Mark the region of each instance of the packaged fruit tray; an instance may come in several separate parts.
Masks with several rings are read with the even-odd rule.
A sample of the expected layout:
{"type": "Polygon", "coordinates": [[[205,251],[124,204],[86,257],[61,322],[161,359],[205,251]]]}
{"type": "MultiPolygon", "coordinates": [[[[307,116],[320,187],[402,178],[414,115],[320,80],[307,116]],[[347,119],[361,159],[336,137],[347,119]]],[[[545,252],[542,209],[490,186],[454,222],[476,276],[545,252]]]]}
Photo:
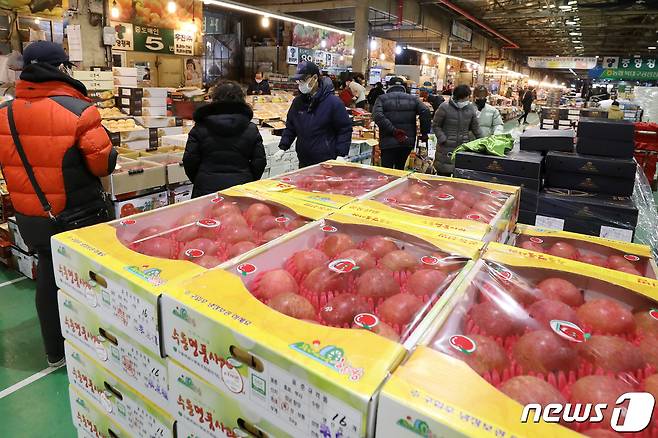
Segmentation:
{"type": "Polygon", "coordinates": [[[376,193],[369,199],[356,202],[345,206],[343,211],[349,214],[360,216],[383,217],[400,222],[420,232],[430,232],[438,231],[484,241],[505,241],[515,226],[518,214],[520,189],[518,187],[452,178],[436,177],[423,174],[413,174],[376,193]]]}
{"type": "Polygon", "coordinates": [[[658,278],[658,269],[650,247],[645,245],[630,243],[591,236],[524,225],[519,224],[510,240],[515,246],[534,251],[574,260],[630,274],[642,276],[654,279],[658,278]]]}
{"type": "Polygon", "coordinates": [[[117,327],[132,335],[152,351],[160,353],[160,341],[157,303],[160,295],[173,288],[177,280],[191,277],[246,253],[327,214],[329,209],[317,205],[292,202],[277,194],[267,196],[235,189],[230,189],[222,192],[111,222],[60,234],[53,238],[53,251],[57,285],[62,289],[88,305],[102,310],[101,314],[117,327]]]}
{"type": "MultiPolygon", "coordinates": [[[[343,424],[327,425],[333,436],[354,437],[372,436],[376,394],[384,379],[426,330],[473,264],[472,259],[478,256],[482,243],[437,233],[433,236],[420,238],[406,233],[403,227],[389,228],[367,225],[356,218],[335,213],[270,246],[264,251],[244,258],[225,270],[213,270],[183,283],[181,292],[162,297],[164,343],[167,355],[209,382],[218,382],[219,391],[234,392],[237,400],[254,402],[261,416],[291,436],[313,436],[314,422],[322,424],[322,415],[313,404],[304,419],[297,417],[315,397],[325,398],[325,404],[343,416],[343,424]],[[231,363],[235,370],[229,382],[224,375],[223,363],[231,363]],[[262,397],[263,388],[248,382],[267,382],[271,397],[262,397]],[[282,400],[291,387],[303,390],[294,392],[293,400],[282,400]],[[285,415],[275,415],[282,401],[289,407],[285,415]]],[[[340,423],[332,414],[325,421],[340,423]]]]}
{"type": "Polygon", "coordinates": [[[408,172],[353,163],[334,161],[328,161],[323,163],[280,175],[273,179],[256,181],[246,185],[251,189],[268,192],[273,191],[286,192],[289,196],[306,201],[311,201],[335,208],[339,208],[355,200],[370,196],[394,181],[409,174],[408,172]]]}
{"type": "MultiPolygon", "coordinates": [[[[611,425],[623,424],[628,403],[617,405],[617,399],[624,393],[646,391],[658,397],[658,315],[655,308],[658,297],[658,281],[609,270],[603,270],[580,263],[492,242],[441,315],[435,330],[430,330],[408,362],[397,370],[380,397],[381,431],[400,417],[400,404],[407,400],[415,413],[409,417],[426,422],[432,430],[448,430],[453,434],[472,436],[484,435],[477,425],[485,423],[506,435],[539,437],[570,436],[569,430],[599,437],[615,436],[611,425]],[[552,413],[562,425],[548,423],[540,411],[541,423],[533,422],[538,409],[529,410],[528,423],[521,422],[524,406],[533,402],[545,407],[553,402],[561,407],[552,413]],[[566,421],[564,415],[573,417],[576,404],[590,405],[591,413],[580,412],[581,422],[566,421]],[[426,396],[447,408],[440,410],[430,410],[425,403],[426,396]],[[605,403],[598,421],[593,405],[605,403]],[[623,414],[615,420],[612,414],[616,405],[623,414]],[[431,374],[431,385],[425,385],[424,378],[431,374]],[[416,391],[417,397],[409,397],[409,391],[416,391]]],[[[632,436],[656,436],[658,424],[652,421],[632,436]]],[[[399,426],[413,426],[414,421],[403,421],[399,426]]]]}

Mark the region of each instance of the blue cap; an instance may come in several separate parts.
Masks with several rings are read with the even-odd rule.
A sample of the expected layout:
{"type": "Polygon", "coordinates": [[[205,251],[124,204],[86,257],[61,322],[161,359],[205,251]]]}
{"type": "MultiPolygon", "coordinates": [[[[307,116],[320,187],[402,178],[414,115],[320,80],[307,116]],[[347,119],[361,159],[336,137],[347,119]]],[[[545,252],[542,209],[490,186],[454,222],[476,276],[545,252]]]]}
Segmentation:
{"type": "Polygon", "coordinates": [[[23,61],[24,67],[34,63],[45,63],[57,66],[61,64],[69,63],[69,57],[62,47],[62,46],[53,42],[45,41],[35,41],[28,45],[23,52],[23,61]]]}
{"type": "Polygon", "coordinates": [[[292,80],[297,80],[302,79],[307,76],[314,75],[320,75],[320,71],[317,65],[312,62],[308,61],[304,61],[299,63],[296,70],[296,74],[291,77],[292,80]]]}

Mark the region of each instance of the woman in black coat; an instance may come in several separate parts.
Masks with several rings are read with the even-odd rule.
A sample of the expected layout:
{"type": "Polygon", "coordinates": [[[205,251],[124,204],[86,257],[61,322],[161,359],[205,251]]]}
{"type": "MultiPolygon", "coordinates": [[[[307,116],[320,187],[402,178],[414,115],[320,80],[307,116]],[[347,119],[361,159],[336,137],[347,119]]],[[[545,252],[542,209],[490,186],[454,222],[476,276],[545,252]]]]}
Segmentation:
{"type": "Polygon", "coordinates": [[[215,88],[212,103],[199,108],[194,113],[195,125],[189,135],[183,159],[185,172],[194,185],[192,197],[198,197],[234,186],[260,179],[267,163],[261,135],[256,125],[252,123],[253,111],[245,101],[245,96],[239,85],[233,82],[225,82],[215,88]]]}

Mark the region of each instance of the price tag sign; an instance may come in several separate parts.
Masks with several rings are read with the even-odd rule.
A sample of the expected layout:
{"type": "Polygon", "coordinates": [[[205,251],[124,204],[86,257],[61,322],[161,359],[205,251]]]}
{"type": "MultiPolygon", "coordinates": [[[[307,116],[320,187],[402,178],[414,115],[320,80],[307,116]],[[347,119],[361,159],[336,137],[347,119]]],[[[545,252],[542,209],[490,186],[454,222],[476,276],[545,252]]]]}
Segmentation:
{"type": "Polygon", "coordinates": [[[174,52],[174,31],[171,29],[157,28],[141,26],[134,26],[134,51],[173,54],[174,52]]]}
{"type": "Polygon", "coordinates": [[[194,56],[194,34],[192,33],[181,31],[175,31],[174,36],[174,54],[179,55],[183,55],[194,56]]]}

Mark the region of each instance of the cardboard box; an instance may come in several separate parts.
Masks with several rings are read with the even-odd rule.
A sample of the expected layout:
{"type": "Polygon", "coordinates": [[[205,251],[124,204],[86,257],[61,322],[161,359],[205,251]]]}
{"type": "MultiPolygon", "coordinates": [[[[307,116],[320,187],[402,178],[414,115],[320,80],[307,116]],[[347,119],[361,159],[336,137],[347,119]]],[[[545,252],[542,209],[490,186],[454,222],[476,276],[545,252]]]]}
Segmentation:
{"type": "Polygon", "coordinates": [[[561,231],[565,231],[592,236],[596,236],[613,240],[617,240],[627,242],[633,242],[635,231],[635,225],[627,223],[618,223],[603,221],[595,221],[579,218],[560,216],[548,216],[544,213],[538,211],[534,225],[539,227],[561,231]]]}
{"type": "MultiPolygon", "coordinates": [[[[144,437],[174,437],[174,418],[164,410],[167,406],[160,408],[151,402],[129,385],[106,369],[96,360],[87,355],[67,341],[65,345],[68,378],[71,385],[80,393],[93,403],[95,408],[106,415],[109,419],[137,436],[144,437]]],[[[170,391],[169,396],[174,396],[170,391]]]]}
{"type": "MultiPolygon", "coordinates": [[[[634,123],[623,120],[612,120],[605,118],[595,118],[581,117],[578,126],[578,138],[598,139],[607,141],[624,143],[633,142],[635,130],[634,123]]],[[[592,154],[596,156],[601,154],[592,154]]]]}
{"type": "Polygon", "coordinates": [[[597,175],[588,175],[576,173],[562,172],[548,172],[546,175],[546,187],[573,190],[578,190],[593,193],[598,193],[617,196],[632,196],[634,189],[635,179],[624,179],[607,176],[597,175]]]}
{"type": "Polygon", "coordinates": [[[627,141],[605,139],[586,137],[578,137],[576,149],[579,154],[592,155],[625,159],[632,159],[634,154],[635,144],[633,140],[627,141]]]}
{"type": "Polygon", "coordinates": [[[15,269],[25,276],[33,280],[35,280],[37,276],[38,260],[38,256],[24,252],[16,247],[12,246],[11,248],[12,264],[15,269]]]}
{"type": "Polygon", "coordinates": [[[171,189],[169,194],[170,200],[170,204],[175,204],[187,201],[191,199],[193,190],[193,184],[184,184],[172,189],[171,189]]]}
{"type": "Polygon", "coordinates": [[[17,224],[15,216],[9,218],[7,222],[10,240],[11,244],[24,253],[29,254],[33,253],[27,245],[24,240],[20,232],[20,230],[17,224]]]}
{"type": "Polygon", "coordinates": [[[537,181],[541,180],[542,172],[543,157],[539,152],[525,151],[518,151],[503,157],[501,157],[471,152],[460,152],[456,154],[455,165],[456,168],[485,172],[493,174],[497,174],[520,177],[537,181]]]}
{"type": "Polygon", "coordinates": [[[124,141],[119,144],[120,147],[137,151],[142,151],[152,149],[156,149],[158,146],[157,140],[147,139],[142,139],[138,140],[130,140],[124,141]]]}
{"type": "Polygon", "coordinates": [[[441,177],[415,173],[405,179],[401,179],[374,194],[371,198],[351,203],[342,208],[342,212],[359,217],[373,217],[384,218],[388,221],[404,223],[409,229],[419,232],[441,232],[482,241],[505,241],[509,233],[514,229],[519,207],[520,187],[460,179],[441,177]],[[453,217],[450,211],[454,206],[460,218],[453,217]],[[456,201],[461,202],[455,207],[456,201]],[[465,198],[463,203],[459,198],[465,198]]]}
{"type": "Polygon", "coordinates": [[[190,181],[186,174],[184,169],[182,160],[183,156],[183,152],[177,152],[179,153],[162,154],[152,153],[148,158],[149,161],[160,163],[166,167],[166,179],[168,185],[173,185],[188,182],[190,181]]]}
{"type": "Polygon", "coordinates": [[[136,76],[114,76],[114,85],[118,87],[137,87],[138,83],[137,78],[136,76]]]}
{"type": "MultiPolygon", "coordinates": [[[[133,336],[110,322],[111,316],[104,314],[102,300],[111,298],[102,296],[98,297],[90,290],[85,301],[91,304],[91,308],[61,290],[58,295],[60,322],[64,338],[88,356],[98,361],[104,369],[109,371],[157,405],[166,406],[170,399],[166,360],[141,344],[133,336]]],[[[131,318],[136,316],[125,315],[124,318],[131,318]]],[[[126,314],[131,310],[125,309],[126,314]]]]}
{"type": "Polygon", "coordinates": [[[519,209],[518,223],[530,225],[534,225],[536,220],[536,214],[537,216],[536,210],[525,210],[519,209]]]}
{"type": "MultiPolygon", "coordinates": [[[[270,422],[290,436],[320,436],[318,428],[324,421],[335,434],[338,428],[345,437],[373,436],[374,414],[378,389],[385,378],[433,321],[472,265],[468,259],[477,256],[483,243],[439,234],[415,236],[405,232],[405,225],[390,226],[334,214],[329,219],[312,225],[292,236],[223,270],[216,269],[183,283],[179,292],[162,296],[162,315],[165,351],[170,359],[197,374],[239,403],[249,403],[262,420],[270,422]],[[265,305],[249,292],[261,273],[287,266],[286,259],[299,250],[314,247],[333,232],[341,232],[353,237],[355,242],[373,236],[388,237],[421,260],[427,260],[422,254],[446,253],[460,260],[458,270],[454,271],[447,285],[436,285],[435,293],[427,297],[429,304],[413,315],[413,321],[396,332],[395,337],[404,336],[396,342],[367,330],[356,330],[327,326],[289,317],[265,305]],[[216,294],[216,284],[224,285],[222,294],[216,294]],[[328,411],[341,413],[337,418],[328,411]]],[[[325,302],[323,297],[316,297],[316,307],[325,302]]],[[[377,331],[378,319],[371,328],[377,331]]]]}
{"type": "MultiPolygon", "coordinates": [[[[172,244],[170,255],[173,259],[145,255],[133,250],[136,240],[141,242],[157,237],[177,238],[180,231],[195,235],[205,230],[206,226],[197,222],[208,217],[208,209],[224,203],[236,203],[241,209],[258,202],[267,204],[292,221],[298,216],[312,220],[327,216],[329,209],[309,203],[296,203],[274,193],[269,197],[236,189],[222,191],[220,197],[214,194],[149,212],[139,214],[128,218],[58,234],[52,238],[53,260],[57,285],[79,300],[89,304],[100,312],[115,326],[155,354],[161,354],[159,311],[158,303],[162,294],[174,288],[173,284],[182,278],[189,278],[205,271],[205,267],[193,262],[193,258],[179,260],[178,241],[172,244]]],[[[226,259],[220,259],[213,266],[219,265],[226,259]]],[[[162,191],[162,196],[167,200],[167,193],[162,191]]],[[[236,257],[244,257],[244,253],[236,257]]]]}
{"type": "Polygon", "coordinates": [[[115,218],[118,219],[127,217],[135,214],[147,212],[165,207],[169,204],[167,191],[163,190],[136,197],[114,201],[113,202],[115,218]]]}
{"type": "Polygon", "coordinates": [[[634,180],[636,175],[637,163],[632,159],[624,159],[567,153],[550,151],[546,156],[546,173],[558,173],[562,172],[575,173],[586,175],[608,176],[628,180],[634,180]]]}
{"type": "Polygon", "coordinates": [[[121,107],[130,108],[140,109],[144,107],[167,107],[171,108],[172,100],[170,97],[137,97],[133,95],[128,96],[121,96],[117,98],[117,105],[121,107]]]}
{"type": "Polygon", "coordinates": [[[165,135],[160,138],[160,147],[176,147],[185,148],[187,143],[188,134],[177,134],[175,135],[165,135]]]}
{"type": "Polygon", "coordinates": [[[133,67],[113,67],[112,69],[112,73],[117,76],[137,77],[137,68],[133,67]]]}
{"type": "Polygon", "coordinates": [[[118,157],[117,168],[110,176],[101,178],[101,181],[106,192],[115,196],[160,187],[166,185],[166,168],[161,164],[148,161],[142,159],[134,160],[122,157],[118,157]]]}
{"type": "Polygon", "coordinates": [[[566,119],[569,114],[569,110],[565,108],[549,107],[543,107],[541,110],[541,118],[544,119],[554,119],[552,120],[566,119]]]}
{"type": "Polygon", "coordinates": [[[527,210],[536,211],[539,191],[541,186],[541,180],[536,180],[527,178],[498,174],[455,168],[453,174],[454,177],[476,181],[481,181],[521,187],[520,198],[520,209],[527,210]]]}
{"type": "Polygon", "coordinates": [[[97,80],[84,80],[86,81],[81,81],[85,86],[87,90],[104,91],[113,89],[115,82],[111,80],[107,81],[97,80]]]}
{"type": "Polygon", "coordinates": [[[520,149],[524,151],[552,151],[550,150],[572,152],[574,149],[575,132],[572,130],[550,130],[531,128],[522,133],[520,139],[520,149]]]}
{"type": "Polygon", "coordinates": [[[71,385],[69,387],[69,396],[73,423],[77,430],[79,437],[90,438],[108,437],[119,438],[129,438],[133,436],[120,426],[112,421],[86,397],[79,392],[71,385]]]}
{"type": "Polygon", "coordinates": [[[74,70],[73,73],[73,78],[82,81],[91,81],[89,82],[98,81],[113,81],[113,73],[110,71],[99,71],[95,70],[91,71],[87,70],[74,70]]]}
{"type": "Polygon", "coordinates": [[[139,88],[135,87],[119,87],[118,96],[122,97],[141,98],[149,97],[150,98],[167,98],[170,94],[168,88],[148,87],[139,88]]]}
{"type": "Polygon", "coordinates": [[[145,127],[152,128],[162,128],[167,127],[182,126],[182,119],[173,117],[147,116],[138,116],[140,117],[135,117],[136,121],[141,125],[145,127]]]}
{"type": "MultiPolygon", "coordinates": [[[[262,180],[246,184],[245,187],[260,192],[281,192],[297,200],[316,203],[333,208],[338,209],[358,199],[363,199],[381,191],[389,184],[409,174],[410,172],[346,162],[341,162],[332,160],[316,165],[297,170],[293,161],[284,161],[280,164],[271,163],[270,176],[274,175],[274,179],[262,180]]],[[[293,158],[292,153],[289,159],[293,158]]]]}
{"type": "Polygon", "coordinates": [[[171,107],[164,106],[160,107],[138,107],[140,108],[132,107],[126,107],[122,106],[121,108],[125,111],[134,116],[163,117],[170,117],[174,115],[171,107]]]}
{"type": "Polygon", "coordinates": [[[146,129],[134,129],[136,130],[117,132],[111,132],[108,134],[111,140],[113,145],[117,146],[121,146],[123,144],[134,141],[141,141],[149,139],[149,131],[146,129]]]}

